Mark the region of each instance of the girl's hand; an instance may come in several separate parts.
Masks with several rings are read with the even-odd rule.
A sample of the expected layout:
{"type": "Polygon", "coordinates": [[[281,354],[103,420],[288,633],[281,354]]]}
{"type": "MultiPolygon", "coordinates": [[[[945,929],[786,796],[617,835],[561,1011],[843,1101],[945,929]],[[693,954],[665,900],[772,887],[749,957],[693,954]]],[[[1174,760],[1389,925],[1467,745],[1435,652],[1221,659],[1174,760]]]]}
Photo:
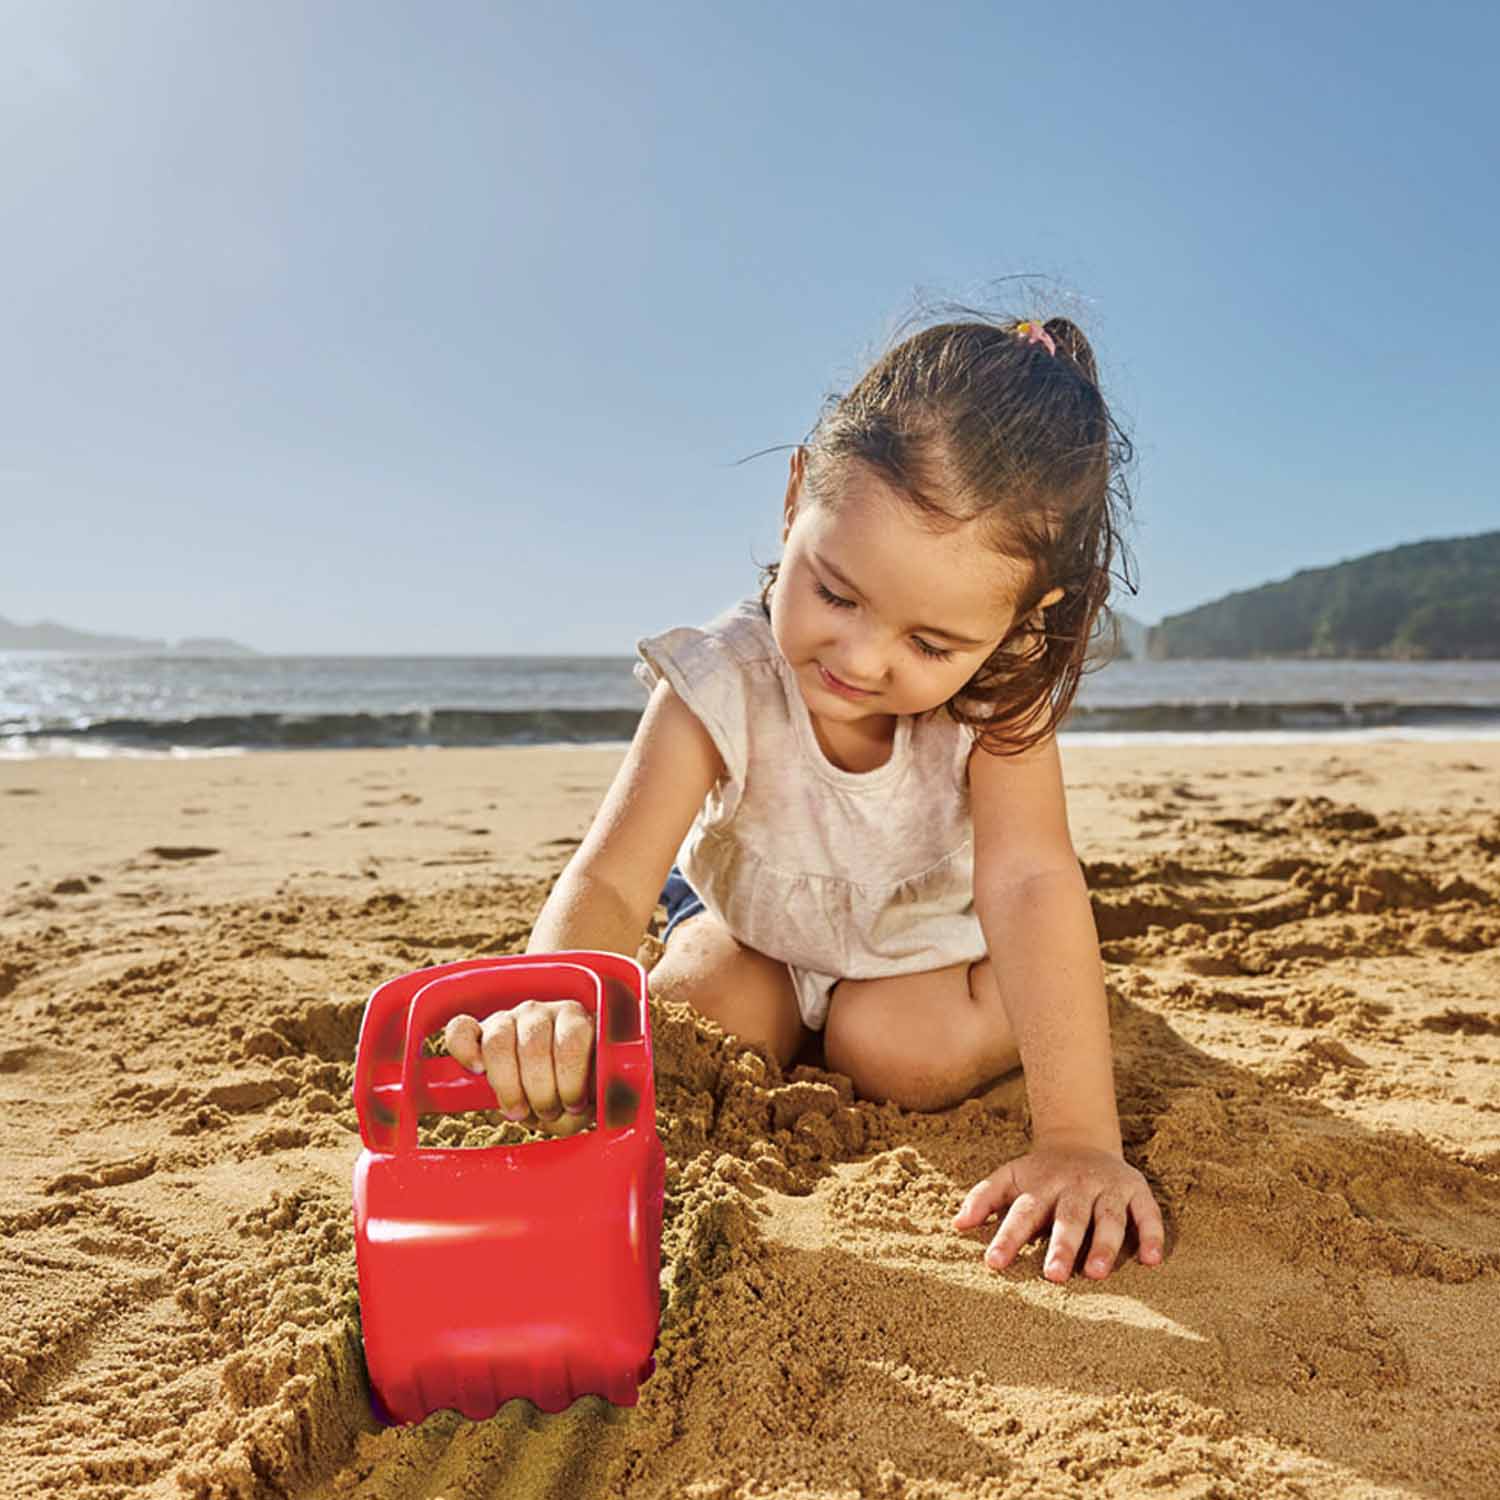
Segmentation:
{"type": "Polygon", "coordinates": [[[1094,1234],[1085,1273],[1096,1280],[1106,1277],[1113,1268],[1127,1228],[1127,1216],[1134,1216],[1143,1264],[1154,1265],[1162,1259],[1164,1235],[1161,1214],[1145,1178],[1113,1152],[1085,1147],[1044,1146],[1009,1162],[971,1189],[952,1223],[956,1229],[969,1229],[1009,1207],[984,1259],[997,1270],[1009,1265],[1019,1251],[1052,1218],[1052,1234],[1043,1274],[1053,1282],[1066,1282],[1073,1272],[1076,1254],[1092,1222],[1094,1234]]]}
{"type": "Polygon", "coordinates": [[[449,1054],[473,1072],[485,1072],[502,1111],[513,1121],[526,1121],[548,1136],[571,1136],[593,1124],[594,1100],[590,1085],[595,1026],[591,1014],[575,1001],[527,1001],[490,1016],[482,1023],[467,1014],[452,1017],[442,1034],[449,1054]]]}

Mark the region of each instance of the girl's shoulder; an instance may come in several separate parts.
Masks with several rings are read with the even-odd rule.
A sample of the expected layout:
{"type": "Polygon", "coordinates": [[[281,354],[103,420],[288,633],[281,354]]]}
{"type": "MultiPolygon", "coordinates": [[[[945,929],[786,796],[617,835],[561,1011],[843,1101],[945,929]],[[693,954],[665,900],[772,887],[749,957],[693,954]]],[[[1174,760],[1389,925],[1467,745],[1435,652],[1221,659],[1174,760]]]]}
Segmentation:
{"type": "Polygon", "coordinates": [[[722,641],[726,649],[738,660],[745,663],[774,660],[777,649],[769,620],[766,616],[759,594],[744,598],[729,606],[701,628],[701,635],[722,641]]]}
{"type": "Polygon", "coordinates": [[[692,678],[763,663],[775,664],[777,648],[758,595],[739,600],[701,626],[677,626],[639,639],[635,644],[639,659],[634,674],[650,689],[660,671],[652,671],[662,659],[671,658],[692,678]]]}
{"type": "Polygon", "coordinates": [[[707,727],[732,777],[743,778],[753,726],[779,704],[784,694],[776,670],[777,648],[757,596],[737,602],[702,626],[680,626],[638,639],[634,676],[650,693],[663,678],[707,727]]]}

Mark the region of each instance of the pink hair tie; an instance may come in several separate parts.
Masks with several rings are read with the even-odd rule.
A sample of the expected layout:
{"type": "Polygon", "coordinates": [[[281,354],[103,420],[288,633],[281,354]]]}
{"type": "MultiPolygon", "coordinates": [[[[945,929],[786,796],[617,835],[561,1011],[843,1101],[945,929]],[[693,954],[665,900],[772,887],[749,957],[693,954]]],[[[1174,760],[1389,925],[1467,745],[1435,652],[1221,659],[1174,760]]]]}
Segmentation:
{"type": "Polygon", "coordinates": [[[1054,341],[1041,324],[1029,321],[1018,322],[1015,328],[1016,335],[1023,337],[1027,343],[1043,343],[1050,354],[1056,355],[1056,347],[1054,341]]]}

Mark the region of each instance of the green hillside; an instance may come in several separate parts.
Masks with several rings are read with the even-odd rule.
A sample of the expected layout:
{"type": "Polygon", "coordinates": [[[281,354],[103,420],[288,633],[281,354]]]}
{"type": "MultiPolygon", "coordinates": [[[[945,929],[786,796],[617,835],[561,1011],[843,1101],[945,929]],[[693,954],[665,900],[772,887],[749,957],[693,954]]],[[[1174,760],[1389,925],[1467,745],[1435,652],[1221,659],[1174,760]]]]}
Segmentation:
{"type": "Polygon", "coordinates": [[[1472,536],[1407,544],[1329,567],[1301,570],[1288,579],[1232,594],[1163,620],[1149,631],[1146,654],[1151,658],[1366,658],[1406,660],[1500,659],[1500,530],[1472,536]]]}

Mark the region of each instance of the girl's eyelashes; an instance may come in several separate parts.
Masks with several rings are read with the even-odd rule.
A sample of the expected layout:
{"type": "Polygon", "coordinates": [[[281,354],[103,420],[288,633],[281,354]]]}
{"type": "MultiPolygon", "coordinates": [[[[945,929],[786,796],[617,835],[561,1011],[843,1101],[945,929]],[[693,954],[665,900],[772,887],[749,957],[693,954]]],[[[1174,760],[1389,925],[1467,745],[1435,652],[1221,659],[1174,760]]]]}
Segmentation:
{"type": "MultiPolygon", "coordinates": [[[[820,597],[831,606],[842,609],[856,607],[854,602],[831,593],[819,580],[813,579],[814,587],[820,597]]],[[[955,653],[950,649],[940,649],[932,646],[917,637],[912,637],[913,644],[922,654],[930,658],[944,660],[949,658],[955,653]]]]}
{"type": "Polygon", "coordinates": [[[949,649],[941,649],[930,646],[919,638],[913,637],[913,642],[924,655],[934,659],[946,660],[953,655],[953,651],[949,649]]]}

